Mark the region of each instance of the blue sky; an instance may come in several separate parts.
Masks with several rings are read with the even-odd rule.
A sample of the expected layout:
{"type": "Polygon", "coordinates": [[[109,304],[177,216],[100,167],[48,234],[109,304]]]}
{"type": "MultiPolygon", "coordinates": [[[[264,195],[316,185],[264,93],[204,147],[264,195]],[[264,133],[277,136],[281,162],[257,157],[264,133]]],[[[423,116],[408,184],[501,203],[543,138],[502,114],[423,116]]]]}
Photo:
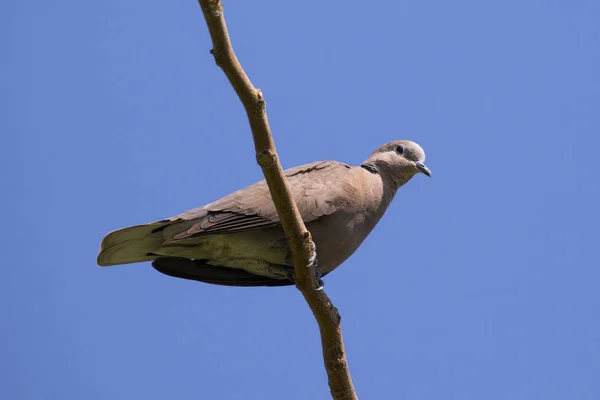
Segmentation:
{"type": "MultiPolygon", "coordinates": [[[[600,4],[596,1],[429,1],[331,2],[312,4],[284,1],[226,2],[226,15],[237,54],[256,86],[263,90],[276,143],[284,168],[329,158],[357,165],[377,146],[395,139],[412,139],[423,145],[434,178],[419,176],[402,188],[384,218],[353,257],[326,279],[326,290],[341,312],[349,362],[359,397],[367,399],[560,399],[595,400],[600,398],[600,265],[597,254],[600,194],[597,161],[600,119],[600,4]]],[[[36,1],[0,3],[0,121],[3,149],[1,157],[3,277],[0,281],[0,397],[10,399],[238,399],[329,399],[316,324],[301,295],[293,288],[226,288],[165,277],[144,264],[99,269],[94,262],[102,235],[117,228],[157,220],[209,202],[260,179],[244,110],[209,54],[210,40],[196,1],[36,1]]]]}

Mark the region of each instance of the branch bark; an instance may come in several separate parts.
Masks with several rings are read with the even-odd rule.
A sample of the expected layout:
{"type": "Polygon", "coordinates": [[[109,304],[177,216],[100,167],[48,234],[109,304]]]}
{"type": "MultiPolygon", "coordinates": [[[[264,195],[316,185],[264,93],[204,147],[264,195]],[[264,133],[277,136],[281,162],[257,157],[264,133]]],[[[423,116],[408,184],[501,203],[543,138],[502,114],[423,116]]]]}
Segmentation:
{"type": "Polygon", "coordinates": [[[223,3],[219,0],[198,0],[206,21],[213,45],[212,53],[218,66],[222,69],[246,110],[254,141],[257,161],[264,175],[290,247],[295,271],[296,285],[309,305],[317,321],[320,331],[324,362],[328,377],[329,385],[333,399],[357,400],[348,368],[343,341],[339,313],[323,290],[317,290],[318,284],[313,268],[308,267],[314,252],[311,237],[302,220],[277,154],[267,118],[265,101],[260,90],[253,86],[234,53],[228,33],[223,13],[223,3]]]}

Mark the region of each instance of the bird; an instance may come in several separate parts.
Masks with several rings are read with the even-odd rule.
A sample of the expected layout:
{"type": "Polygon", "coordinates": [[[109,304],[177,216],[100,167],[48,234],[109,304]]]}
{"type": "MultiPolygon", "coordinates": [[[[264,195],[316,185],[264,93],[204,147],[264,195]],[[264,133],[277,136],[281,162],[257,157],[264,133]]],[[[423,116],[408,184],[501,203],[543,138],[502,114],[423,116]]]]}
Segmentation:
{"type": "MultiPolygon", "coordinates": [[[[103,238],[97,260],[99,267],[152,261],[153,268],[168,276],[219,285],[250,287],[268,287],[294,285],[293,264],[289,247],[266,182],[263,180],[208,204],[156,222],[128,227],[111,232],[103,238]]],[[[398,140],[384,144],[371,153],[361,165],[352,166],[336,161],[319,161],[284,170],[300,214],[312,236],[316,256],[312,263],[319,280],[338,267],[356,251],[383,216],[399,188],[420,173],[431,178],[431,171],[424,163],[426,154],[417,143],[407,140],[398,140]]]]}

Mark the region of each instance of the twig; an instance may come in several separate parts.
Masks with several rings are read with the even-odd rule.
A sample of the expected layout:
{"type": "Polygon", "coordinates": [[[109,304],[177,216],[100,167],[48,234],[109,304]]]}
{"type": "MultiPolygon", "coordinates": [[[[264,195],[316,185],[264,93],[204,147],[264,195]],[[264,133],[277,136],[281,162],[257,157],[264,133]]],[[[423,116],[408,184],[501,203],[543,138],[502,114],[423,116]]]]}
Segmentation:
{"type": "Polygon", "coordinates": [[[277,155],[266,113],[266,104],[260,90],[254,87],[237,59],[233,50],[223,14],[223,3],[219,0],[198,0],[203,12],[210,34],[213,47],[211,51],[218,66],[222,69],[245,108],[249,121],[254,141],[257,161],[262,170],[290,247],[294,265],[296,284],[309,305],[318,323],[320,330],[324,361],[332,397],[336,399],[352,400],[357,399],[347,365],[342,336],[339,313],[323,290],[317,290],[318,285],[313,268],[308,267],[313,251],[311,244],[311,237],[302,220],[277,155]]]}

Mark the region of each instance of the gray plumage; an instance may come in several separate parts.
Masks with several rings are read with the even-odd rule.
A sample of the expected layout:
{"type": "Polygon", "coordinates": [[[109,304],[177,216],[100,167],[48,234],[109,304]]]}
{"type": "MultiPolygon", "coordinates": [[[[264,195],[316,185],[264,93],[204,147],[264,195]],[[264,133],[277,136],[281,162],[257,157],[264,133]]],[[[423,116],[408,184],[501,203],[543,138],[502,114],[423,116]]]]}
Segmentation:
{"type": "MultiPolygon", "coordinates": [[[[236,286],[281,286],[293,284],[293,266],[287,242],[267,186],[263,180],[211,203],[164,220],[126,228],[109,233],[103,240],[97,262],[102,266],[151,261],[154,268],[167,275],[209,283],[236,286]]],[[[385,144],[373,152],[361,166],[352,167],[336,161],[321,161],[289,169],[285,171],[300,213],[316,245],[318,265],[315,270],[323,277],[353,254],[381,218],[399,188],[419,172],[432,175],[424,164],[425,154],[418,144],[408,141],[396,141],[385,144]]]]}

